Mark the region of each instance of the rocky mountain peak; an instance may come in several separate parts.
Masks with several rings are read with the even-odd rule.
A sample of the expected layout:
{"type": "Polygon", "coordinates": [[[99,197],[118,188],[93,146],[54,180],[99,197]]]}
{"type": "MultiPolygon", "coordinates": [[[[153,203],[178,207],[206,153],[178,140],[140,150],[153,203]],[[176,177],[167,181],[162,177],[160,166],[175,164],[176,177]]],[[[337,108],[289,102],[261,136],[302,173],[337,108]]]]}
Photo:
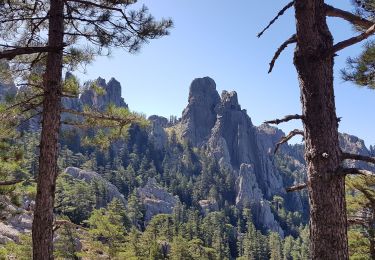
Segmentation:
{"type": "Polygon", "coordinates": [[[82,94],[80,98],[83,104],[92,107],[102,110],[106,108],[109,104],[113,104],[119,107],[128,107],[124,100],[121,96],[121,89],[122,89],[121,85],[117,80],[113,78],[107,83],[105,79],[100,77],[93,82],[97,85],[103,88],[105,94],[99,94],[95,91],[93,87],[88,87],[82,94]]]}
{"type": "Polygon", "coordinates": [[[212,78],[206,77],[194,79],[190,86],[188,104],[184,111],[183,111],[181,123],[182,133],[182,137],[189,140],[194,145],[199,145],[208,138],[212,128],[215,124],[217,116],[215,109],[220,102],[220,97],[216,89],[216,84],[212,78]]]}
{"type": "Polygon", "coordinates": [[[221,107],[224,109],[238,110],[239,112],[241,109],[241,107],[238,102],[238,99],[236,91],[231,91],[229,92],[224,90],[221,95],[221,107]]]}

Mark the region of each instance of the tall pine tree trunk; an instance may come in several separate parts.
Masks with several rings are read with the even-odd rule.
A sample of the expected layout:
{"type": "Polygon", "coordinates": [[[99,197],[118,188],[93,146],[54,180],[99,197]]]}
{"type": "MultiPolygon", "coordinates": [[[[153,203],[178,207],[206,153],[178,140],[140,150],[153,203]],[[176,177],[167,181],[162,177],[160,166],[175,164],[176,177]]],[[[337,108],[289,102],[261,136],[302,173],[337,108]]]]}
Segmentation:
{"type": "MultiPolygon", "coordinates": [[[[46,70],[44,76],[44,82],[45,95],[43,103],[43,113],[39,163],[39,170],[37,182],[37,189],[36,202],[32,229],[33,247],[33,259],[38,260],[45,260],[53,259],[53,221],[54,217],[53,213],[56,179],[58,172],[57,162],[58,152],[58,139],[60,122],[61,102],[61,94],[62,88],[61,84],[62,74],[62,49],[61,51],[51,52],[48,53],[46,70]]],[[[48,47],[61,48],[63,44],[63,40],[64,20],[63,15],[64,7],[63,0],[50,0],[48,47]]]]}
{"type": "Polygon", "coordinates": [[[347,232],[345,193],[345,178],[335,173],[340,165],[340,150],[338,136],[338,120],[336,115],[333,82],[333,55],[326,55],[327,51],[333,46],[333,40],[326,22],[326,16],[324,6],[324,0],[296,0],[295,4],[297,35],[297,46],[295,52],[294,62],[298,72],[301,95],[301,100],[304,118],[305,154],[308,176],[308,188],[310,207],[310,241],[311,258],[320,260],[343,259],[348,259],[347,232]]]}

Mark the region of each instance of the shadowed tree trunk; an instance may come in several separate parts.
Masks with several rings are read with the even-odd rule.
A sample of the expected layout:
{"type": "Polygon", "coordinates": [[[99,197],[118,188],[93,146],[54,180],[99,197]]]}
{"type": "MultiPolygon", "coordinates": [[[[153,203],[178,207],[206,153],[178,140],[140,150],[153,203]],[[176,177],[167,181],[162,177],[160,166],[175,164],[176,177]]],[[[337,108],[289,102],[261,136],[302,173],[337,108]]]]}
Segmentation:
{"type": "Polygon", "coordinates": [[[297,35],[297,46],[295,51],[294,62],[298,73],[300,86],[305,142],[305,157],[307,165],[308,179],[308,188],[310,207],[310,236],[311,240],[310,249],[312,259],[348,259],[347,232],[345,193],[345,177],[337,173],[341,160],[341,155],[338,137],[338,119],[336,115],[333,82],[333,54],[327,54],[333,46],[333,39],[326,22],[324,0],[296,0],[295,5],[297,35]]]}
{"type": "MultiPolygon", "coordinates": [[[[43,86],[45,90],[45,94],[43,104],[43,114],[39,162],[39,172],[37,182],[37,192],[33,223],[32,227],[33,249],[33,259],[38,260],[45,260],[53,259],[53,213],[56,178],[58,173],[57,165],[58,149],[58,140],[60,121],[62,82],[62,62],[63,54],[62,50],[48,53],[46,71],[44,75],[43,86]]],[[[63,0],[50,0],[49,27],[49,38],[48,47],[59,49],[63,44],[64,18],[63,16],[64,4],[63,0]]]]}

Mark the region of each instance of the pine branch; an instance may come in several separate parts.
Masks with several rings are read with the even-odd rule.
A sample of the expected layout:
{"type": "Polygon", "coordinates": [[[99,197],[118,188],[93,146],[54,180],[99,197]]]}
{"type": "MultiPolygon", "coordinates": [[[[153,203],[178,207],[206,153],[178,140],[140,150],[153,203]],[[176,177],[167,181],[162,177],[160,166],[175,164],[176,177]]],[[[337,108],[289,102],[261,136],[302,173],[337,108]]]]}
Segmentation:
{"type": "Polygon", "coordinates": [[[281,139],[276,145],[274,153],[275,155],[281,145],[287,142],[295,136],[297,135],[301,135],[304,136],[304,132],[302,130],[296,129],[292,131],[288,134],[288,135],[281,138],[281,139]]]}
{"type": "MultiPolygon", "coordinates": [[[[61,112],[66,113],[72,114],[89,118],[99,120],[104,120],[115,121],[125,125],[125,124],[129,124],[133,122],[138,119],[136,116],[127,116],[126,118],[112,115],[108,115],[104,113],[98,112],[82,112],[70,109],[61,108],[61,112]]],[[[68,124],[70,123],[65,122],[68,124]]]]}
{"type": "Polygon", "coordinates": [[[113,7],[104,5],[89,1],[83,0],[63,0],[66,2],[72,2],[79,3],[84,5],[96,7],[100,9],[115,11],[119,12],[125,20],[127,24],[134,32],[139,33],[139,31],[135,29],[122,9],[120,8],[113,7]]]}
{"type": "Polygon", "coordinates": [[[356,26],[358,26],[364,29],[370,28],[370,27],[375,23],[356,15],[351,13],[334,7],[327,4],[325,4],[326,10],[326,15],[330,17],[336,17],[341,18],[351,23],[356,26]]]}
{"type": "Polygon", "coordinates": [[[258,33],[257,37],[259,38],[263,35],[265,31],[269,29],[276,20],[285,13],[285,11],[292,7],[294,5],[294,1],[292,1],[289,3],[280,10],[274,19],[272,19],[266,27],[259,33],[258,33]]]}
{"type": "Polygon", "coordinates": [[[277,125],[281,123],[286,122],[297,119],[299,119],[303,120],[305,118],[301,115],[296,114],[294,115],[288,115],[281,119],[277,119],[263,122],[266,124],[275,124],[277,125]]]}
{"type": "Polygon", "coordinates": [[[336,44],[328,51],[327,56],[332,55],[339,51],[344,49],[350,46],[358,43],[366,39],[375,33],[375,24],[373,24],[373,25],[366,30],[366,31],[361,34],[348,39],[340,42],[336,44]]]}
{"type": "Polygon", "coordinates": [[[297,39],[296,34],[293,34],[290,38],[285,41],[277,50],[274,55],[272,60],[271,61],[269,65],[270,65],[268,73],[271,73],[274,67],[276,61],[279,57],[280,55],[286,48],[289,44],[296,43],[297,41],[297,39]]]}
{"type": "Polygon", "coordinates": [[[342,155],[342,159],[344,160],[348,159],[353,160],[357,160],[366,162],[370,163],[375,164],[375,157],[364,156],[362,155],[347,153],[343,152],[342,155]]]}
{"type": "Polygon", "coordinates": [[[0,52],[0,60],[3,59],[11,60],[15,58],[16,56],[30,54],[40,53],[58,51],[64,48],[62,47],[57,48],[46,46],[42,47],[20,47],[9,50],[4,50],[0,52]]]}
{"type": "Polygon", "coordinates": [[[286,192],[290,192],[299,191],[304,189],[308,186],[306,185],[308,184],[303,183],[299,184],[292,186],[288,188],[286,188],[286,192]]]}

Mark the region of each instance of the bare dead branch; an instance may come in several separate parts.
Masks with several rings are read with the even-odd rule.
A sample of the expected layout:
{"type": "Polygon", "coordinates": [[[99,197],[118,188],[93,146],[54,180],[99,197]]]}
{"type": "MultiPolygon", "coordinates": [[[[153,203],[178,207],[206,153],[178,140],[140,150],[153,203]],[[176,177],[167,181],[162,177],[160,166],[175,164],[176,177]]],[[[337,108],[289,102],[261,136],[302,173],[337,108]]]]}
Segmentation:
{"type": "Polygon", "coordinates": [[[271,73],[274,67],[276,61],[280,55],[286,48],[289,44],[296,43],[297,41],[297,39],[296,34],[293,34],[290,38],[285,41],[277,50],[274,55],[272,60],[271,61],[269,65],[270,65],[268,73],[271,73]]]}
{"type": "Polygon", "coordinates": [[[330,17],[334,17],[341,18],[351,23],[356,26],[358,26],[364,29],[366,29],[372,26],[374,23],[368,20],[356,15],[351,13],[334,7],[327,4],[325,4],[326,11],[326,15],[330,17]]]}
{"type": "Polygon", "coordinates": [[[56,48],[54,47],[44,46],[42,47],[20,47],[9,50],[5,50],[0,52],[0,60],[3,59],[11,60],[15,58],[16,56],[30,54],[40,53],[56,51],[63,49],[63,47],[56,48]]]}
{"type": "Polygon", "coordinates": [[[303,183],[299,184],[292,186],[288,188],[286,188],[286,192],[290,192],[299,191],[304,189],[308,186],[306,185],[308,184],[303,183]]]}
{"type": "Polygon", "coordinates": [[[268,30],[273,23],[281,16],[285,13],[285,11],[292,7],[294,5],[294,1],[292,1],[290,2],[279,11],[275,18],[273,18],[265,28],[259,33],[258,34],[257,36],[258,38],[262,36],[266,30],[268,30]]]}
{"type": "Polygon", "coordinates": [[[342,168],[338,169],[339,174],[345,175],[360,175],[370,177],[375,177],[375,173],[371,171],[355,168],[342,168]]]}
{"type": "Polygon", "coordinates": [[[286,122],[297,119],[299,119],[303,120],[305,118],[301,115],[296,114],[294,115],[288,115],[281,119],[269,120],[271,121],[266,121],[263,123],[270,124],[275,124],[277,125],[281,123],[286,122]]]}
{"type": "Polygon", "coordinates": [[[354,160],[362,161],[370,163],[375,164],[375,157],[366,156],[355,154],[348,153],[342,152],[342,159],[345,160],[347,159],[354,160]]]}
{"type": "Polygon", "coordinates": [[[375,24],[373,24],[373,25],[366,30],[366,31],[361,34],[348,39],[340,42],[336,44],[328,51],[327,56],[335,54],[337,52],[350,46],[360,42],[366,39],[375,33],[375,24]]]}
{"type": "Polygon", "coordinates": [[[290,132],[287,136],[282,137],[281,139],[276,145],[274,153],[275,155],[281,145],[287,142],[295,136],[297,135],[301,135],[304,136],[304,132],[303,131],[298,129],[294,129],[294,130],[290,132]]]}

